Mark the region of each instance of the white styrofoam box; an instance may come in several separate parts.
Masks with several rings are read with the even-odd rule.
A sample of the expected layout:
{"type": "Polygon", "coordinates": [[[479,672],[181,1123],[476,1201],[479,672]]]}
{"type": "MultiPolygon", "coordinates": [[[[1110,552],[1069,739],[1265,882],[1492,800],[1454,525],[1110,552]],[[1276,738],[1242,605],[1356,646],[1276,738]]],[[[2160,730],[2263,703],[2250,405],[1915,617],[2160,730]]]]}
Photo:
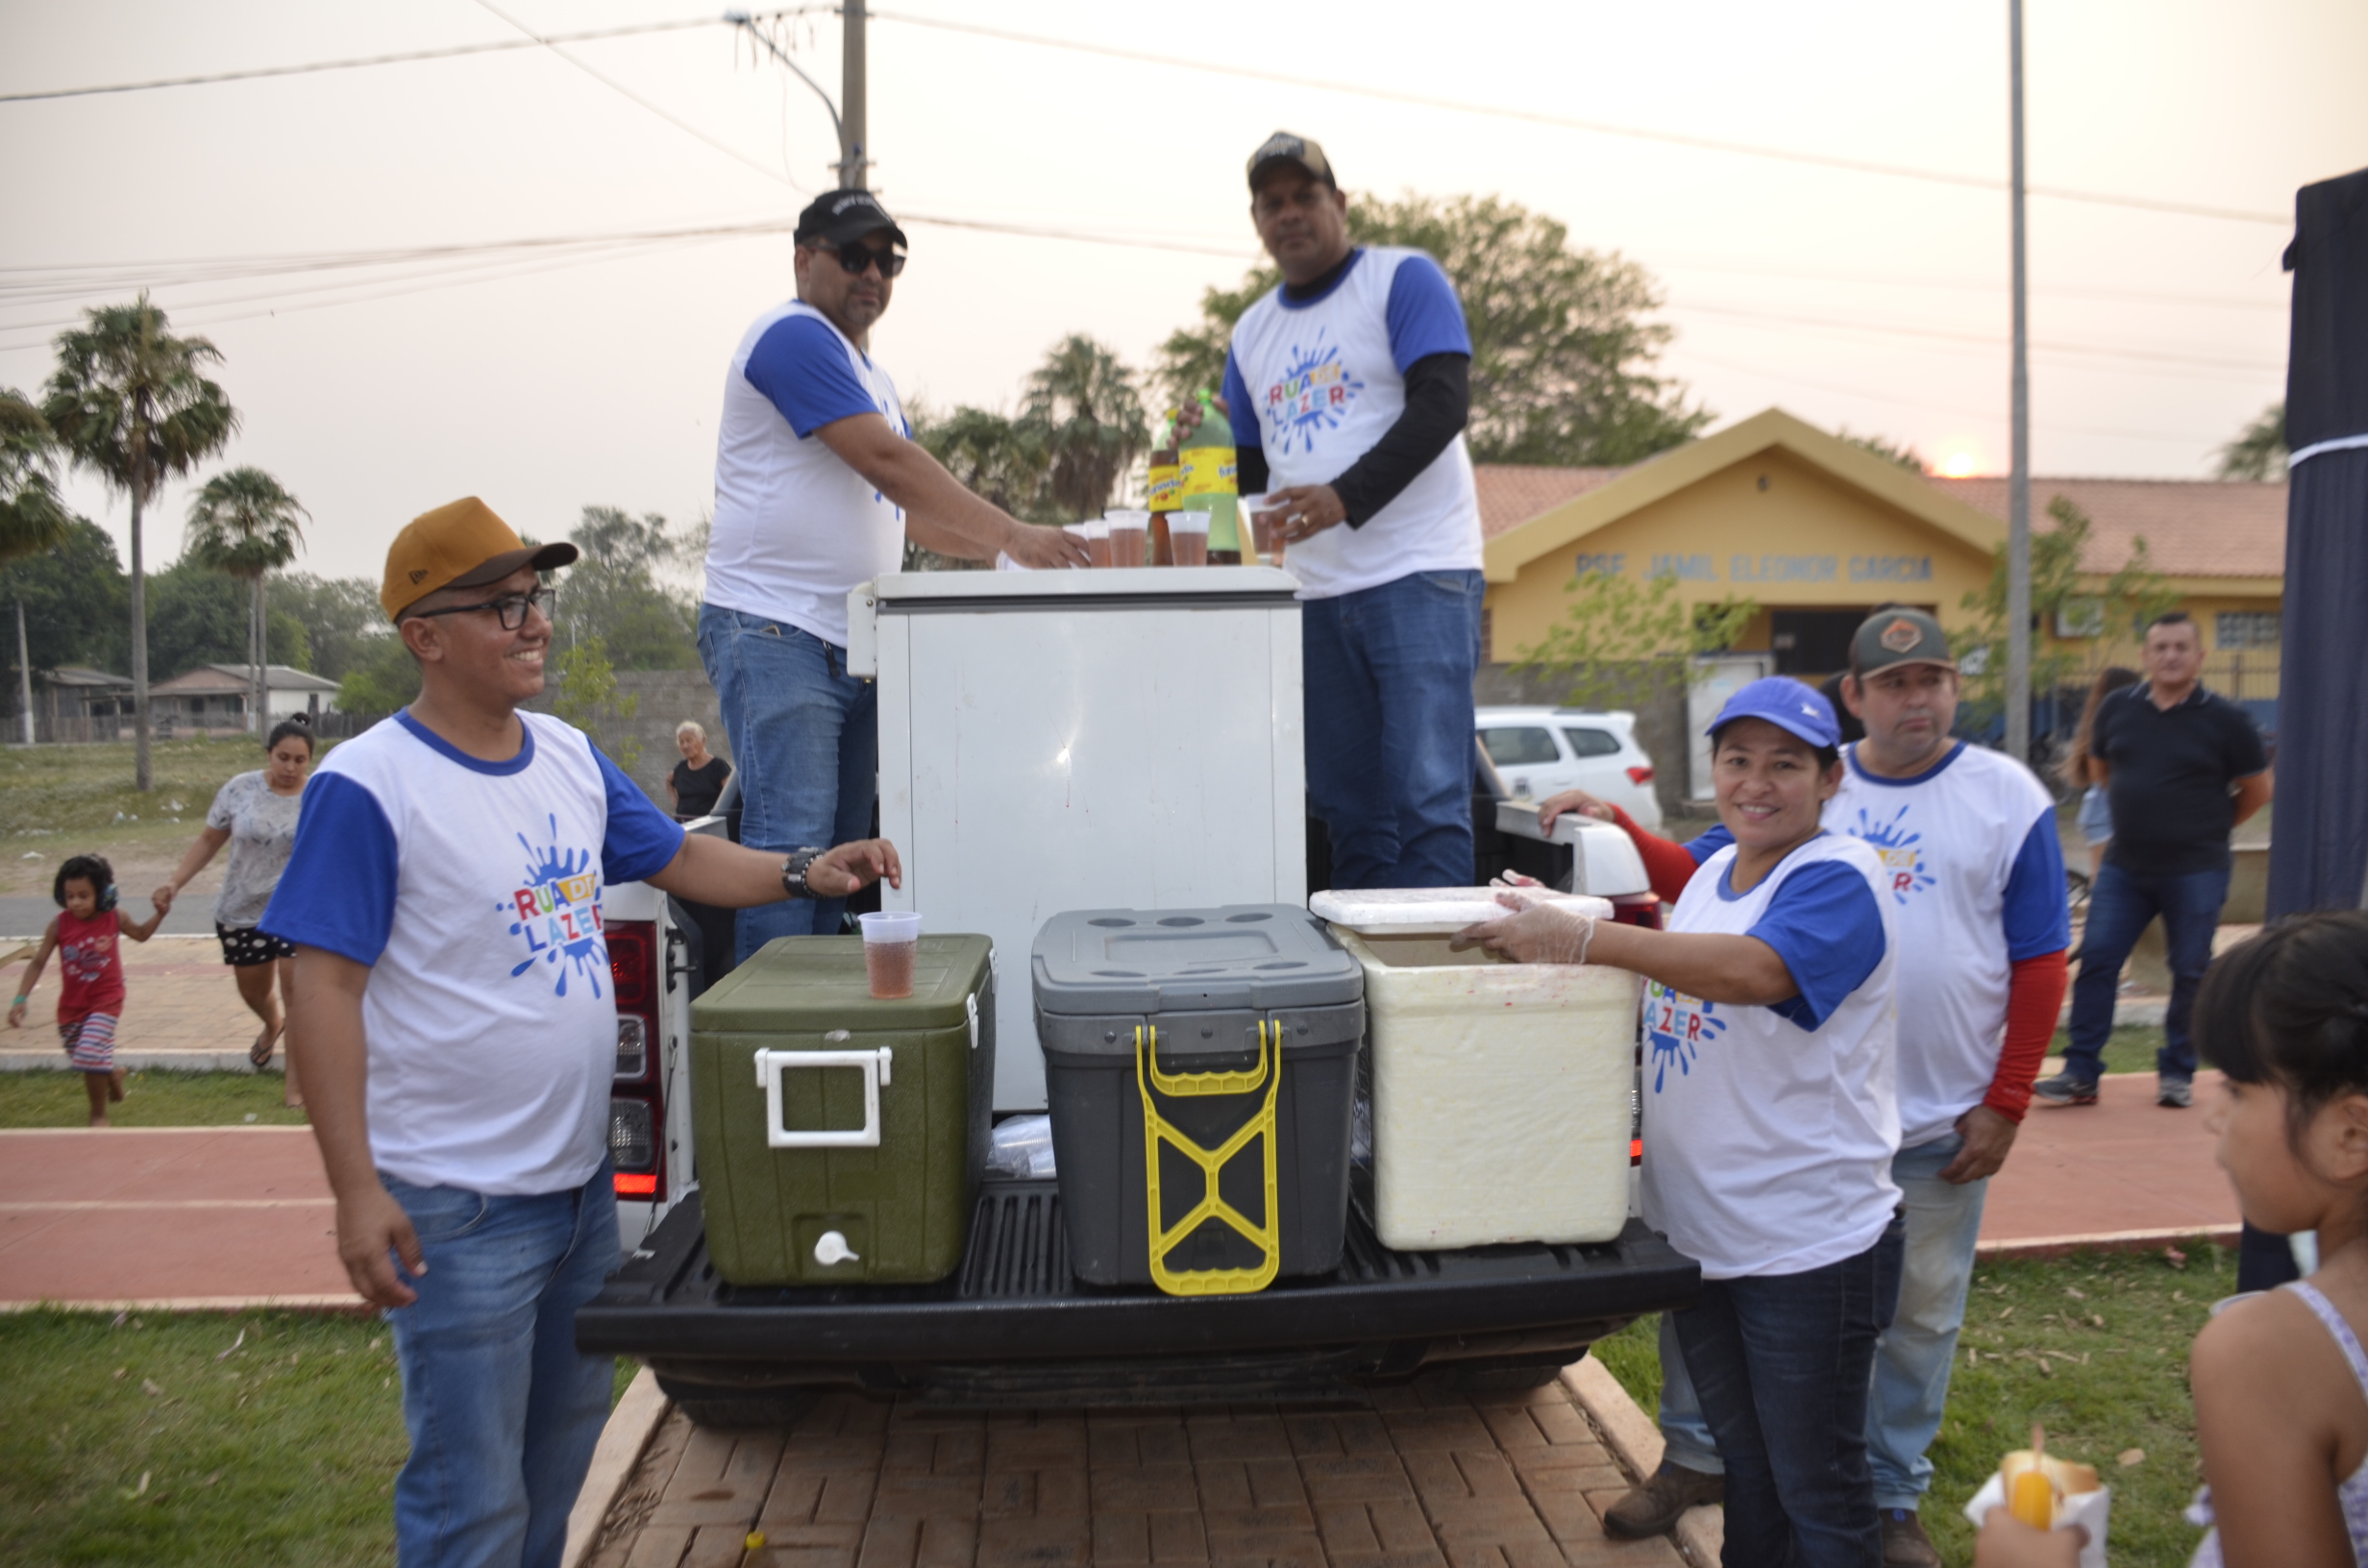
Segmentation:
{"type": "MultiPolygon", "coordinates": [[[[1310,913],[1333,925],[1367,934],[1404,935],[1451,934],[1471,925],[1504,918],[1514,912],[1497,902],[1498,889],[1488,887],[1469,888],[1324,890],[1309,899],[1310,913]]],[[[1607,899],[1532,890],[1535,894],[1576,914],[1610,919],[1615,909],[1607,899]]]]}
{"type": "Polygon", "coordinates": [[[1627,834],[1616,825],[1572,811],[1560,814],[1550,831],[1541,830],[1539,803],[1523,800],[1498,800],[1495,809],[1495,824],[1500,832],[1541,842],[1569,846],[1573,849],[1573,892],[1605,897],[1649,893],[1650,881],[1640,855],[1627,834]]]}
{"type": "Polygon", "coordinates": [[[1402,1250],[1440,1250],[1516,1241],[1580,1243],[1608,1240],[1622,1230],[1630,1209],[1629,1156],[1640,981],[1627,971],[1605,967],[1497,964],[1475,952],[1452,953],[1441,935],[1363,935],[1336,926],[1336,935],[1364,967],[1371,1066],[1376,1231],[1386,1245],[1402,1250]]]}

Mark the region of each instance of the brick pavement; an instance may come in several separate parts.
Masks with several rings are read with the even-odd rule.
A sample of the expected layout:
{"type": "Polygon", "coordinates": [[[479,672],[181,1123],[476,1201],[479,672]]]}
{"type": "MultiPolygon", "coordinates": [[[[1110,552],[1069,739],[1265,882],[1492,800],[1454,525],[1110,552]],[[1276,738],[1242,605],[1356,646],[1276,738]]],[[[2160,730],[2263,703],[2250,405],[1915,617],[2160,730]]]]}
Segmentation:
{"type": "MultiPolygon", "coordinates": [[[[145,943],[121,943],[126,978],[126,1008],[117,1036],[117,1061],[134,1069],[165,1066],[185,1070],[251,1070],[246,1055],[260,1025],[240,1000],[215,938],[159,937],[145,943]]],[[[34,999],[31,1017],[22,1030],[0,1030],[0,1066],[63,1066],[53,1022],[59,989],[54,959],[34,999]]],[[[21,973],[23,957],[8,963],[12,987],[21,973]]]]}
{"type": "Polygon", "coordinates": [[[659,1427],[584,1561],[592,1568],[1008,1568],[1021,1564],[1174,1563],[1493,1568],[1682,1564],[1668,1540],[1623,1543],[1603,1536],[1598,1517],[1627,1482],[1560,1383],[1529,1393],[1466,1396],[1415,1388],[1379,1393],[1371,1406],[968,1411],[831,1394],[787,1432],[728,1433],[696,1430],[677,1411],[659,1427]]]}

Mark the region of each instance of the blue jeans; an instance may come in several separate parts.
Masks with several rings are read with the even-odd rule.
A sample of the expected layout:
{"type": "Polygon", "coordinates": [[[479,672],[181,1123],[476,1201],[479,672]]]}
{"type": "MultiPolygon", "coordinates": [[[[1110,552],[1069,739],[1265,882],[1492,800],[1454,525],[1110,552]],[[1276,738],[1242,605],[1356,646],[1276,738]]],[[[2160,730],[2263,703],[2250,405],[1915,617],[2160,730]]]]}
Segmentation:
{"type": "Polygon", "coordinates": [[[381,1177],[411,1220],[429,1266],[420,1276],[404,1275],[418,1301],[386,1312],[402,1374],[405,1418],[412,1450],[395,1484],[394,1508],[400,1568],[555,1568],[564,1546],[566,1524],[609,1411],[615,1360],[578,1353],[575,1316],[621,1263],[611,1167],[606,1160],[583,1188],[545,1194],[490,1196],[456,1188],[424,1188],[381,1177]]]}
{"type": "Polygon", "coordinates": [[[2143,929],[2158,914],[2162,920],[2173,985],[2164,1024],[2165,1043],[2158,1052],[2158,1072],[2167,1080],[2190,1081],[2198,1065],[2188,1030],[2195,995],[2211,955],[2211,944],[2231,880],[2228,867],[2199,872],[2157,875],[2132,872],[2107,858],[2092,887],[2068,1027],[2070,1042],[2065,1053],[2065,1075],[2091,1084],[2102,1074],[2102,1052],[2109,1036],[2121,970],[2143,929]]]}
{"type": "MultiPolygon", "coordinates": [[[[876,684],[847,674],[845,650],[794,626],[703,603],[697,635],[702,660],[718,698],[742,792],[741,844],[779,854],[803,846],[828,847],[867,836],[878,775],[876,684]]],[[[790,900],[743,910],[738,914],[735,962],[744,962],[769,941],[781,936],[839,933],[846,899],[790,900]]]]}
{"type": "Polygon", "coordinates": [[[1471,816],[1475,737],[1472,682],[1478,667],[1483,575],[1469,571],[1416,573],[1368,590],[1302,602],[1307,785],[1315,814],[1326,824],[1331,843],[1333,888],[1469,887],[1475,874],[1471,816]]]}
{"type": "MultiPolygon", "coordinates": [[[[1890,1173],[1903,1193],[1904,1251],[1897,1306],[1877,1345],[1866,1426],[1868,1458],[1878,1507],[1916,1509],[1935,1469],[1926,1455],[1942,1420],[1956,1344],[1961,1325],[1986,1191],[1986,1180],[1959,1185],[1942,1182],[1938,1176],[1963,1147],[1955,1132],[1895,1155],[1890,1173]]],[[[1666,1461],[1700,1473],[1718,1474],[1724,1469],[1677,1343],[1671,1316],[1664,1315],[1661,1334],[1662,1387],[1659,1415],[1666,1461]]]]}
{"type": "Polygon", "coordinates": [[[1856,1256],[1803,1273],[1704,1282],[1697,1305],[1670,1316],[1726,1472],[1724,1565],[1739,1568],[1880,1568],[1881,1535],[1867,1457],[1866,1395],[1877,1339],[1898,1296],[1903,1229],[1896,1219],[1877,1243],[1856,1256]]]}

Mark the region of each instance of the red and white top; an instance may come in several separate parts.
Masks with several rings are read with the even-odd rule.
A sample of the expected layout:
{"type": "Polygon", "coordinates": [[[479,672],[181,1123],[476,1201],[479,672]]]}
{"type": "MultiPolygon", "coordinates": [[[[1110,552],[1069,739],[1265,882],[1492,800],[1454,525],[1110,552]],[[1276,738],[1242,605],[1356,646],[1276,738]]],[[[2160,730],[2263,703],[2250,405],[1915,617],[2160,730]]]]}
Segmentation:
{"type": "Polygon", "coordinates": [[[119,948],[119,915],[111,909],[86,920],[63,909],[57,918],[57,940],[61,963],[62,992],[57,1018],[61,1025],[75,1023],[94,1013],[119,1017],[127,994],[119,948]]]}

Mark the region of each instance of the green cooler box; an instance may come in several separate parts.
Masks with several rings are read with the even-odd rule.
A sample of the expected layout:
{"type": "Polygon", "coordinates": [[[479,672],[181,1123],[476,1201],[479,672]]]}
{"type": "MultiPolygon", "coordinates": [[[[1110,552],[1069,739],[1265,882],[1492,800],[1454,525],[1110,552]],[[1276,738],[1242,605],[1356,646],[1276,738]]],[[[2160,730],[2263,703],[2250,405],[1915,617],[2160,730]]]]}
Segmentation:
{"type": "Polygon", "coordinates": [[[860,937],[778,938],[697,999],[692,1006],[692,1114],[709,1256],[727,1282],[752,1286],[932,1282],[954,1272],[962,1259],[989,1140],[995,1047],[992,942],[980,934],[921,937],[911,997],[886,1001],[871,997],[860,937]]]}

